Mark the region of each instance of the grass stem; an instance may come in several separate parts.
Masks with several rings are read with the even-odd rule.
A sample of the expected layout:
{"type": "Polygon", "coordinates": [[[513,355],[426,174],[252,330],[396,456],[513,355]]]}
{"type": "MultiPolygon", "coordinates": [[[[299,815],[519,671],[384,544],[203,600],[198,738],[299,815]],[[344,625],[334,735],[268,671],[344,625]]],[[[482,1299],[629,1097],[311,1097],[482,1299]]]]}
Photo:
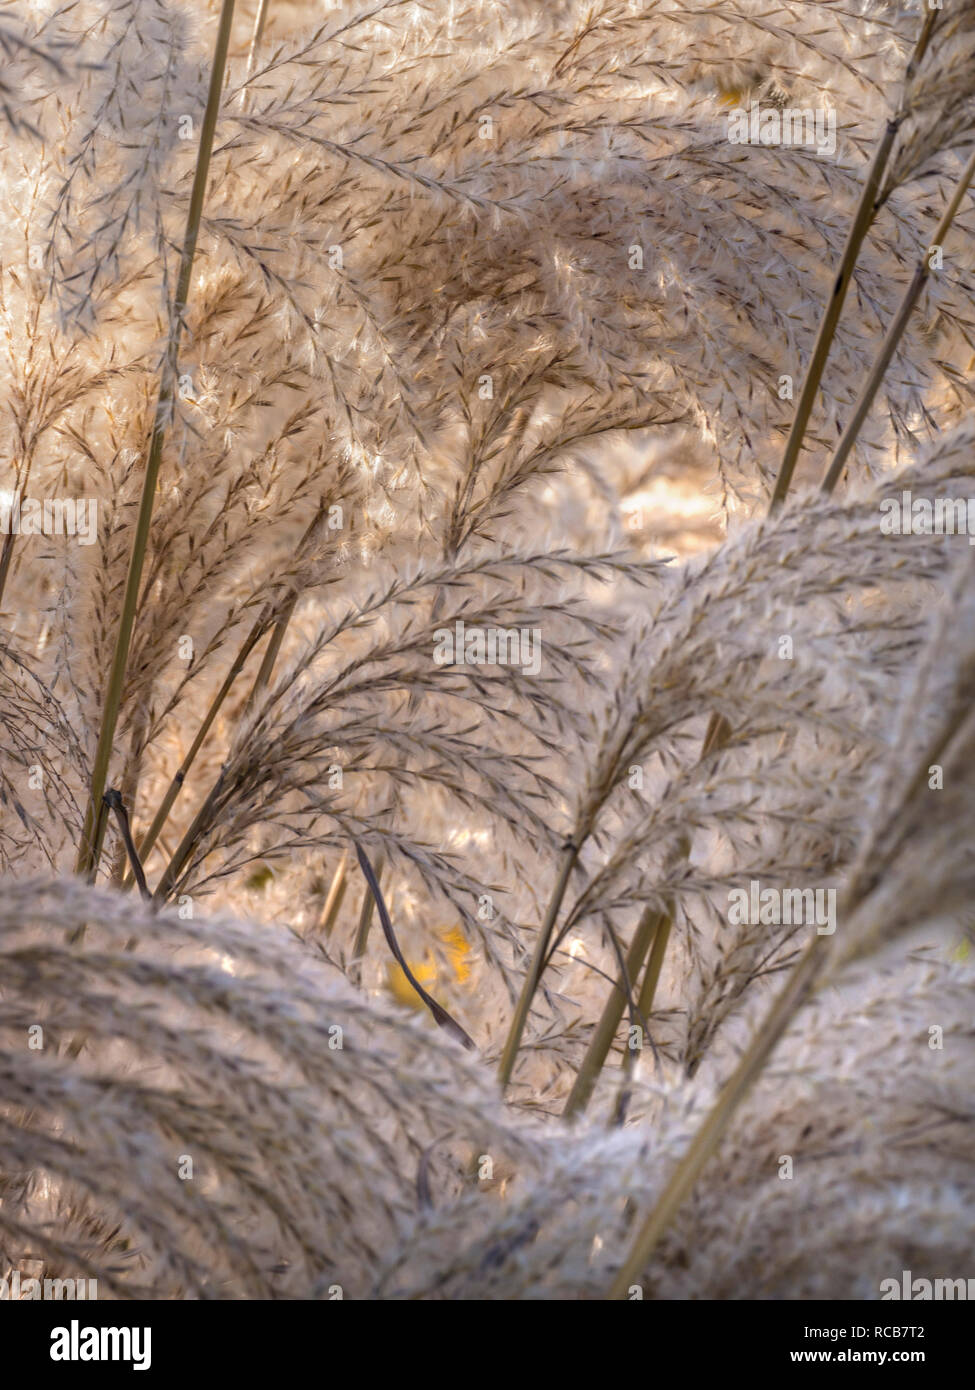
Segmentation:
{"type": "MultiPolygon", "coordinates": [[[[800,395],[771,502],[772,511],[783,503],[789,489],[842,311],[863,242],[882,204],[882,186],[894,140],[907,113],[903,97],[898,111],[888,119],[872,160],[829,298],[821,319],[811,358],[800,395]]],[[[905,74],[904,85],[905,97],[916,70],[927,49],[938,11],[928,10],[905,74]]]]}
{"type": "Polygon", "coordinates": [[[578,856],[578,847],[570,840],[563,848],[557,880],[542,924],[537,935],[534,953],[526,975],[504,1047],[499,1067],[499,1079],[503,1091],[510,1080],[520,1042],[527,1020],[531,1002],[540,979],[555,924],[567,889],[569,878],[578,856]]]}
{"type": "Polygon", "coordinates": [[[888,330],[879,354],[865,381],[852,417],[846,427],[821,485],[823,491],[831,494],[840,477],[849,454],[853,447],[924,287],[930,277],[932,250],[941,247],[975,174],[975,151],[973,151],[939,223],[931,245],[919,261],[896,314],[888,330]]]}
{"type": "Polygon", "coordinates": [[[172,415],[185,313],[205,197],[236,0],[223,0],[220,16],[177,281],[173,302],[138,516],[131,551],[118,629],[107,685],[84,823],[75,867],[78,874],[93,880],[100,860],[108,810],[103,801],[121,705],[130,646],[137,610],[165,435],[172,415]]]}

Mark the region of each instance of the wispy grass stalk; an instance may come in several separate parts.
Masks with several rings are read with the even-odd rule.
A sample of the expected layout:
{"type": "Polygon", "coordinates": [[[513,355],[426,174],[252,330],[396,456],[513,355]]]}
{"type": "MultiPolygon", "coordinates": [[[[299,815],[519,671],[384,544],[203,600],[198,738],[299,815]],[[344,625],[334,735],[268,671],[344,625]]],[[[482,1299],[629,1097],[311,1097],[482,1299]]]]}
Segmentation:
{"type": "Polygon", "coordinates": [[[163,361],[138,517],[131,551],[120,618],[106,691],[100,730],[93,766],[90,790],[75,868],[78,874],[93,879],[101,855],[107,812],[103,800],[118,722],[130,645],[140,597],[140,590],[166,431],[171,420],[187,300],[201,223],[236,0],[222,0],[206,106],[202,126],[176,287],[170,314],[168,338],[163,361]]]}
{"type": "Polygon", "coordinates": [[[509,1082],[534,995],[540,980],[550,943],[572,871],[578,856],[578,847],[570,841],[563,848],[556,882],[541,926],[537,936],[533,956],[526,974],[502,1053],[499,1068],[499,1080],[503,1090],[509,1082]]]}
{"type": "MultiPolygon", "coordinates": [[[[800,394],[771,501],[773,510],[781,505],[787,495],[804,441],[809,421],[835,337],[843,307],[864,240],[874,222],[882,204],[881,190],[893,144],[908,111],[903,99],[898,109],[888,120],[874,154],[854,217],[829,299],[822,316],[809,365],[800,394]]],[[[906,92],[927,49],[938,15],[938,10],[929,10],[924,19],[916,45],[905,74],[904,88],[906,92]]]]}
{"type": "Polygon", "coordinates": [[[381,889],[378,874],[369,861],[362,847],[357,844],[356,851],[359,863],[366,880],[368,892],[378,911],[383,932],[390,950],[412,988],[428,1009],[439,1027],[445,1029],[469,1050],[476,1051],[476,1044],[462,1027],[423,987],[415,977],[398,943],[381,889]]]}
{"type": "Polygon", "coordinates": [[[140,854],[144,860],[151,851],[164,827],[187,776],[210,730],[234,684],[252,652],[266,631],[271,615],[270,607],[256,620],[240,648],[219,689],[214,696],[187,752],[172,779],[149,827],[139,843],[140,854]]]}
{"type": "MultiPolygon", "coordinates": [[[[818,390],[835,338],[845,299],[866,235],[875,220],[882,201],[881,190],[895,139],[907,113],[903,97],[899,109],[887,122],[876,149],[857,205],[831,295],[820,321],[815,344],[769,506],[770,513],[776,511],[788,495],[818,390]]],[[[618,985],[608,998],[564,1110],[568,1118],[586,1107],[622,1017],[623,999],[618,985]]],[[[905,96],[928,47],[939,12],[931,9],[926,15],[904,75],[903,90],[905,96]]],[[[700,757],[723,745],[732,730],[720,716],[712,715],[700,757]]],[[[858,433],[886,367],[871,373],[872,391],[850,430],[846,453],[858,433]]],[[[903,321],[889,351],[891,356],[910,314],[902,310],[903,321]]],[[[652,940],[669,938],[671,921],[664,932],[656,928],[652,940]]],[[[646,933],[638,927],[633,945],[642,944],[646,933]]],[[[956,191],[952,218],[965,188],[956,191]]],[[[923,278],[918,283],[912,305],[924,282],[923,278]]]]}
{"type": "MultiPolygon", "coordinates": [[[[658,985],[673,925],[673,906],[659,915],[649,958],[639,994],[637,1006],[640,1014],[646,1021],[648,1026],[653,1009],[658,985]]],[[[628,1048],[624,1051],[622,1064],[623,1076],[614,1109],[613,1120],[617,1126],[624,1122],[630,1094],[630,1078],[638,1055],[636,1050],[628,1048]]],[[[653,1048],[652,1035],[648,1040],[653,1048]]]]}
{"type": "Polygon", "coordinates": [[[823,491],[831,493],[839,479],[851,450],[854,446],[919,298],[931,275],[931,256],[934,249],[942,246],[965,195],[975,177],[975,150],[961,175],[935,232],[931,245],[919,260],[896,314],[890,325],[879,353],[864,383],[853,414],[845,429],[821,484],[823,491]]]}
{"type": "Polygon", "coordinates": [[[647,955],[663,923],[667,921],[667,913],[648,907],[641,916],[626,958],[627,981],[619,980],[609,994],[564,1107],[563,1118],[570,1119],[586,1108],[619,1026],[625,1005],[624,984],[638,979],[647,955]]]}
{"type": "Polygon", "coordinates": [[[809,995],[825,955],[820,939],[815,936],[795,967],[758,1033],[748,1048],[706,1120],[698,1130],[688,1150],[675,1169],[656,1205],[641,1227],[609,1293],[610,1299],[626,1299],[640,1277],[661,1236],[693,1187],[705,1165],[714,1153],[735,1111],[748,1092],[796,1011],[809,995]]]}
{"type": "MultiPolygon", "coordinates": [[[[260,690],[266,687],[287,626],[298,601],[298,593],[291,593],[280,610],[275,603],[266,603],[243,641],[221,685],[214,696],[187,752],[170,782],[148,829],[138,844],[143,861],[153,848],[192,767],[221,709],[252,653],[274,622],[272,636],[257,678],[245,704],[245,713],[251,709],[260,690]]],[[[299,553],[305,548],[319,527],[323,512],[321,507],[306,530],[299,545],[299,553]]]]}

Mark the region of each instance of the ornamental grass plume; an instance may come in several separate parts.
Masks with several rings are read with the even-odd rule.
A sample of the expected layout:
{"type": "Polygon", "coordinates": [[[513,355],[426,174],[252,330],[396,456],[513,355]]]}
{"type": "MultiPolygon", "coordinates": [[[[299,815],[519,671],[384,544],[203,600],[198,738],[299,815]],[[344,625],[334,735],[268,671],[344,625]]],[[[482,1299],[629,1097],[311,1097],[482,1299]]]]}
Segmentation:
{"type": "Polygon", "coordinates": [[[975,436],[971,160],[975,129],[975,3],[953,0],[925,16],[893,3],[408,0],[343,0],[318,17],[289,2],[0,4],[0,439],[0,715],[0,1273],[96,1278],[102,1298],[873,1298],[897,1268],[962,1270],[972,1239],[970,852],[960,832],[975,811],[971,717],[975,436]],[[841,440],[843,470],[817,491],[841,440]]]}

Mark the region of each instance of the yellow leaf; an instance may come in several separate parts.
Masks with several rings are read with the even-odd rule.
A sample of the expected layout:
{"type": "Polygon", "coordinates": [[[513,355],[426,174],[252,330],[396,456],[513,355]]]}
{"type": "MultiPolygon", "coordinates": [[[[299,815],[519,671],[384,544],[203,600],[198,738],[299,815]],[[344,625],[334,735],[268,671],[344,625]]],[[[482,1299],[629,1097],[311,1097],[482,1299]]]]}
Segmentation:
{"type": "MultiPolygon", "coordinates": [[[[386,988],[399,1003],[417,1010],[425,1010],[426,1006],[409,981],[401,966],[394,961],[387,964],[387,979],[386,988]]],[[[436,968],[432,961],[418,962],[408,960],[409,967],[413,975],[424,988],[431,992],[437,977],[436,968]]]]}
{"type": "Polygon", "coordinates": [[[458,927],[442,929],[437,933],[447,948],[448,958],[455,978],[459,983],[463,983],[469,978],[471,971],[469,960],[470,946],[458,927]]]}
{"type": "MultiPolygon", "coordinates": [[[[445,947],[448,963],[446,980],[442,976],[430,954],[422,961],[407,959],[410,970],[421,985],[436,997],[436,984],[464,983],[471,975],[469,944],[458,927],[441,927],[435,929],[436,934],[445,947]]],[[[396,962],[388,962],[387,967],[386,989],[398,1002],[408,1007],[419,1010],[426,1008],[401,968],[396,962]]]]}

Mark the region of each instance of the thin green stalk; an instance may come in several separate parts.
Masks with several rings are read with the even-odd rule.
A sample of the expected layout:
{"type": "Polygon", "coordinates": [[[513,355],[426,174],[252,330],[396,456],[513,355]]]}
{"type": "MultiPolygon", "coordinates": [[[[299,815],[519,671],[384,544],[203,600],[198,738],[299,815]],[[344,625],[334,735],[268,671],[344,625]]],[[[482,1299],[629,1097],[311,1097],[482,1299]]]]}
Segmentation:
{"type": "Polygon", "coordinates": [[[829,300],[821,320],[810,362],[797,405],[772,499],[773,509],[781,505],[789,488],[804,440],[806,431],[862,243],[876,215],[878,194],[898,125],[896,118],[890,118],[876,151],[847,241],[829,300]]]}
{"type": "MultiPolygon", "coordinates": [[[[16,534],[12,526],[5,536],[0,556],[0,607],[1,607],[12,562],[16,534]]],[[[22,506],[26,493],[30,472],[30,462],[29,460],[19,490],[19,504],[22,506]]]]}
{"type": "MultiPolygon", "coordinates": [[[[166,822],[187,775],[226,697],[252,651],[267,629],[271,611],[269,605],[252,626],[221,686],[214,698],[189,750],[173,778],[150,826],[139,847],[141,855],[145,859],[166,822]]],[[[181,841],[160,881],[156,895],[168,896],[191,853],[197,836],[224,784],[223,770],[181,841]]],[[[249,709],[259,690],[257,681],[246,701],[249,709]]],[[[297,600],[296,596],[285,611],[289,618],[297,600]]]]}
{"type": "Polygon", "coordinates": [[[10,530],[5,537],[0,555],[0,605],[2,605],[3,594],[5,590],[13,553],[14,532],[10,530]]]}
{"type": "Polygon", "coordinates": [[[202,127],[176,288],[170,315],[169,334],[163,363],[139,511],[130,558],[118,630],[109,675],[85,818],[76,864],[76,873],[94,879],[104,839],[107,811],[103,799],[120,710],[129,651],[137,609],[165,435],[172,412],[185,312],[205,197],[236,0],[222,0],[208,94],[202,127]]]}
{"type": "Polygon", "coordinates": [[[921,258],[883,342],[882,348],[863,385],[855,410],[837,446],[834,456],[821,484],[822,490],[831,494],[840,477],[848,456],[854,445],[923,289],[930,276],[930,259],[932,248],[942,246],[963,199],[975,176],[975,151],[973,151],[935,232],[932,244],[921,258]]]}
{"type": "Polygon", "coordinates": [[[499,1080],[503,1091],[509,1082],[534,993],[538,985],[559,911],[567,889],[569,878],[578,856],[578,847],[570,840],[563,848],[558,876],[543,922],[539,930],[532,960],[525,978],[502,1054],[499,1069],[499,1080]]]}
{"type": "MultiPolygon", "coordinates": [[[[800,395],[771,502],[773,511],[785,500],[805,437],[806,431],[862,244],[876,217],[883,200],[881,188],[893,143],[907,113],[903,98],[899,109],[887,122],[869,170],[830,296],[822,317],[809,366],[800,395]]],[[[929,10],[903,80],[905,93],[928,46],[938,11],[929,10]]]]}

